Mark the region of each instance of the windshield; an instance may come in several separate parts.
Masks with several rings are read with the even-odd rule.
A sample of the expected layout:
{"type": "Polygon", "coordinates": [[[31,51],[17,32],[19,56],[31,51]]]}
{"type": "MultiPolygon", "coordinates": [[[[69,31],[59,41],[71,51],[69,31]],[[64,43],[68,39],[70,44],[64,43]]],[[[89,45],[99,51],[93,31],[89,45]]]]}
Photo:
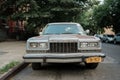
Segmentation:
{"type": "Polygon", "coordinates": [[[114,35],[106,35],[109,37],[114,37],[114,35]]]}
{"type": "Polygon", "coordinates": [[[43,35],[56,34],[82,34],[80,35],[84,34],[85,34],[85,33],[83,29],[80,25],[74,24],[48,24],[43,31],[43,35]]]}

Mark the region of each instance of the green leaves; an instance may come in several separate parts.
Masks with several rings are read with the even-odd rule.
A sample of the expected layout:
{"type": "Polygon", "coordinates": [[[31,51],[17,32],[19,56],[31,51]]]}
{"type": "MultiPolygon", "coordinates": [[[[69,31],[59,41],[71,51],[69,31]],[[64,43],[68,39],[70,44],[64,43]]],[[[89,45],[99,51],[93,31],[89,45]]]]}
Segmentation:
{"type": "Polygon", "coordinates": [[[0,69],[0,74],[2,74],[8,71],[12,68],[18,65],[19,63],[20,65],[20,62],[14,61],[13,61],[8,64],[4,66],[0,69]]]}
{"type": "Polygon", "coordinates": [[[93,11],[94,19],[96,22],[97,20],[97,25],[101,27],[105,27],[113,25],[114,30],[117,32],[119,32],[120,30],[120,28],[118,27],[120,24],[120,14],[119,16],[120,12],[120,0],[104,0],[104,4],[99,5],[99,6],[94,8],[94,13],[93,11]]]}
{"type": "MultiPolygon", "coordinates": [[[[5,7],[1,7],[2,13],[6,13],[4,12],[7,11],[8,11],[10,5],[11,7],[12,5],[11,12],[10,14],[7,14],[7,12],[5,16],[7,17],[9,16],[13,18],[11,19],[18,20],[25,20],[27,21],[27,25],[30,25],[32,28],[32,24],[34,26],[33,24],[35,24],[37,28],[38,26],[39,28],[40,24],[45,24],[49,22],[58,22],[62,21],[63,23],[63,21],[72,22],[72,21],[77,22],[81,22],[79,23],[83,22],[83,24],[89,25],[88,21],[89,17],[91,17],[91,15],[89,16],[86,16],[81,19],[80,19],[81,14],[85,14],[82,12],[86,12],[86,10],[87,10],[93,6],[98,4],[98,1],[96,0],[6,0],[4,4],[1,5],[6,7],[4,8],[5,7]],[[81,20],[85,18],[86,18],[86,20],[81,20]]],[[[1,13],[0,16],[3,16],[1,13]]]]}

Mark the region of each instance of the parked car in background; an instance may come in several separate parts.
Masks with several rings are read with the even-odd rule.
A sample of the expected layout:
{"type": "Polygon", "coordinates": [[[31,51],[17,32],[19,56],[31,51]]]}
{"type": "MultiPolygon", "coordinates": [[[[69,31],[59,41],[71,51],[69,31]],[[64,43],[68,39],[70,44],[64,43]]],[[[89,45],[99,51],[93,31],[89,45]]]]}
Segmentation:
{"type": "Polygon", "coordinates": [[[114,44],[119,43],[120,41],[120,33],[117,33],[114,37],[114,44]]]}
{"type": "Polygon", "coordinates": [[[109,42],[113,42],[114,40],[114,35],[110,34],[104,34],[102,38],[102,41],[108,43],[109,42]]]}

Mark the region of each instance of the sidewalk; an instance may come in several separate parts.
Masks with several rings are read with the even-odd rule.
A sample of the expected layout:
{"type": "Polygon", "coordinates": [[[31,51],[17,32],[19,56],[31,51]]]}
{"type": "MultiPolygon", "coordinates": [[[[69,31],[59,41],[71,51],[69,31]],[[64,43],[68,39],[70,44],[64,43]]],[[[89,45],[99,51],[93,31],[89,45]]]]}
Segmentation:
{"type": "Polygon", "coordinates": [[[23,60],[23,58],[22,58],[25,53],[25,48],[26,42],[24,41],[6,41],[4,42],[0,42],[0,68],[1,68],[7,64],[13,61],[15,61],[22,62],[23,60]]]}

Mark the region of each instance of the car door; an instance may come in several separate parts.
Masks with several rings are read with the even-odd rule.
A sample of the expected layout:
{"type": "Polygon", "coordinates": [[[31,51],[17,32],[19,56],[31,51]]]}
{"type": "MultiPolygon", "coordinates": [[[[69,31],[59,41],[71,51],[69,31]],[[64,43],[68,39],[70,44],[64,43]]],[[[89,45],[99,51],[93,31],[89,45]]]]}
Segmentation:
{"type": "Polygon", "coordinates": [[[120,42],[120,32],[118,35],[117,33],[116,40],[118,42],[120,42]]]}

